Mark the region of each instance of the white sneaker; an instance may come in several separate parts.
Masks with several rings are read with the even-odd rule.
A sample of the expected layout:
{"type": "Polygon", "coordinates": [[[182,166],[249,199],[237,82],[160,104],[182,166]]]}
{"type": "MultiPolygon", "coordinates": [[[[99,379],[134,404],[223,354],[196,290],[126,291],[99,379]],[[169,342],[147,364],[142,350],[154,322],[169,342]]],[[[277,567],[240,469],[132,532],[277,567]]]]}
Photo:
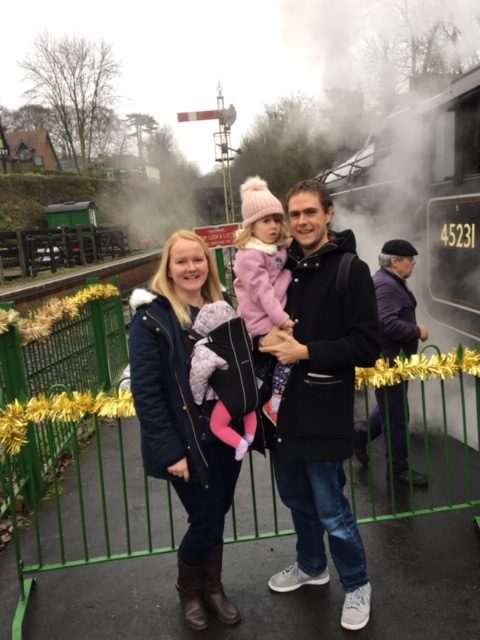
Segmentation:
{"type": "Polygon", "coordinates": [[[342,627],[349,630],[358,630],[364,628],[367,624],[369,620],[371,595],[371,586],[369,582],[351,592],[346,593],[346,595],[342,611],[341,624],[342,627]]]}
{"type": "Polygon", "coordinates": [[[329,582],[329,572],[328,567],[320,574],[314,576],[307,574],[300,569],[297,563],[280,572],[272,576],[268,583],[269,588],[277,592],[287,592],[295,590],[305,585],[322,585],[329,582]]]}

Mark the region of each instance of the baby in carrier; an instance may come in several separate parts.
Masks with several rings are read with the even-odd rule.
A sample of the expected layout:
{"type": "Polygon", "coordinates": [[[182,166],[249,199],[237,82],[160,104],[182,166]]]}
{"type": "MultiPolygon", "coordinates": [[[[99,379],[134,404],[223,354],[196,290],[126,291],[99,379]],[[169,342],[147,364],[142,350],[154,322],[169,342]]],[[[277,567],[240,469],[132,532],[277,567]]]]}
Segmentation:
{"type": "Polygon", "coordinates": [[[222,441],[235,448],[235,459],[241,461],[254,439],[257,425],[256,407],[258,402],[257,384],[251,354],[251,340],[246,330],[244,322],[227,302],[219,301],[205,305],[200,309],[192,327],[192,335],[204,337],[196,342],[192,355],[190,377],[190,385],[195,403],[200,406],[204,400],[217,399],[210,418],[210,429],[222,441]],[[231,427],[231,421],[236,418],[243,418],[244,430],[243,437],[231,427]]]}

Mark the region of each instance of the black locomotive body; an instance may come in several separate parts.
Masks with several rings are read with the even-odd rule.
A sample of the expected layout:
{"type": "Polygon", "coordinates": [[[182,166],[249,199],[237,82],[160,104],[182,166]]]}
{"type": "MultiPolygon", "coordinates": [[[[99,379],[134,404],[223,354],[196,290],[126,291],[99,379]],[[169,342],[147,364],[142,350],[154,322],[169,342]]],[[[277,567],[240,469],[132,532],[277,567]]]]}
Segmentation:
{"type": "Polygon", "coordinates": [[[455,80],[446,90],[434,96],[398,110],[386,118],[360,151],[338,166],[316,177],[330,189],[337,207],[365,215],[374,223],[374,236],[388,228],[390,237],[403,235],[419,243],[424,259],[421,271],[421,300],[427,312],[438,325],[452,329],[460,342],[472,344],[480,340],[480,66],[455,80]]]}

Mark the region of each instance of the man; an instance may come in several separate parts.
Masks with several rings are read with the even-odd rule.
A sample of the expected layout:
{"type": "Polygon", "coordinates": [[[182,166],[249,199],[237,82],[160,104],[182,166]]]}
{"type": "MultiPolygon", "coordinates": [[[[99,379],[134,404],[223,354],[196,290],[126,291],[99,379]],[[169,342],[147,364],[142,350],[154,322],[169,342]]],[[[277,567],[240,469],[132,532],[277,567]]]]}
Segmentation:
{"type": "Polygon", "coordinates": [[[367,265],[356,257],[351,263],[344,294],[338,291],[337,274],[342,255],[355,251],[356,243],[351,230],[333,234],[328,228],[334,212],[332,199],[324,186],[313,179],[296,183],[287,195],[287,207],[293,241],[290,247],[287,265],[292,271],[292,282],[288,291],[286,310],[295,322],[293,336],[282,330],[273,330],[261,340],[261,350],[275,355],[280,362],[293,364],[280,404],[272,454],[277,484],[281,500],[290,508],[297,537],[297,555],[295,564],[271,577],[268,585],[273,591],[288,592],[307,584],[322,585],[330,580],[324,541],[325,530],[328,536],[330,552],[346,594],[341,617],[341,626],[352,631],[365,627],[369,620],[371,588],[366,568],[365,550],[350,505],[343,492],[345,481],[343,461],[353,454],[353,414],[355,366],[373,366],[380,349],[377,311],[373,286],[367,265]]]}
{"type": "MultiPolygon", "coordinates": [[[[385,243],[379,257],[379,268],[373,277],[380,321],[382,353],[393,365],[394,358],[402,352],[408,357],[416,353],[419,339],[423,341],[428,339],[428,326],[416,322],[416,301],[406,282],[412,273],[415,265],[415,257],[418,253],[414,246],[406,240],[394,239],[385,243]]],[[[384,431],[387,466],[387,477],[392,472],[395,479],[401,483],[424,486],[428,484],[427,475],[408,469],[407,427],[409,416],[406,392],[408,383],[404,383],[375,390],[377,406],[370,416],[370,440],[376,439],[384,431]],[[389,429],[385,428],[388,423],[389,429]]],[[[367,450],[367,422],[360,421],[355,424],[355,435],[354,444],[356,456],[363,465],[367,466],[369,461],[367,450]]]]}

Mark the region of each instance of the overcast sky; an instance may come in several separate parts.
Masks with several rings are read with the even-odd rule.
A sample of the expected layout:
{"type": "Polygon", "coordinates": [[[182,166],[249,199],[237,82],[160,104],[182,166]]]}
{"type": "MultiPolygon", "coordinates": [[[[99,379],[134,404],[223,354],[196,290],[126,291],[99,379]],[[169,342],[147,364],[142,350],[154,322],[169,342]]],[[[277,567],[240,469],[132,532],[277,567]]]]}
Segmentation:
{"type": "Polygon", "coordinates": [[[150,114],[161,124],[171,125],[181,150],[189,160],[195,161],[204,173],[215,165],[213,133],[219,128],[216,121],[176,124],[176,112],[215,109],[218,83],[222,85],[226,108],[232,102],[237,110],[237,120],[232,129],[232,146],[238,148],[242,134],[249,128],[255,115],[262,112],[263,106],[283,96],[301,92],[312,95],[321,89],[319,73],[312,72],[306,51],[289,40],[287,19],[290,2],[283,0],[243,0],[236,2],[225,0],[178,0],[154,2],[143,0],[127,3],[110,0],[84,0],[74,6],[59,0],[28,1],[22,5],[20,21],[13,20],[12,4],[9,9],[8,29],[2,29],[1,80],[0,103],[13,110],[25,102],[22,94],[29,85],[22,81],[24,73],[16,63],[32,51],[31,44],[42,31],[47,30],[51,36],[78,35],[94,40],[102,38],[112,45],[114,54],[121,64],[122,74],[117,83],[120,99],[116,109],[121,113],[138,112],[150,114]]]}
{"type": "MultiPolygon", "coordinates": [[[[46,30],[54,37],[78,35],[93,40],[103,39],[110,44],[123,70],[116,87],[120,97],[115,109],[122,115],[131,112],[149,113],[162,125],[171,125],[181,150],[188,159],[197,163],[203,174],[215,165],[214,132],[218,130],[218,122],[210,121],[177,124],[176,112],[215,109],[218,83],[222,85],[226,108],[231,102],[237,110],[237,120],[232,129],[231,146],[237,147],[264,105],[298,93],[322,98],[324,88],[340,87],[357,90],[360,76],[351,69],[351,58],[358,58],[362,38],[376,28],[381,33],[394,29],[398,20],[384,0],[170,0],[137,0],[131,3],[122,3],[117,0],[84,0],[74,5],[61,0],[27,0],[22,3],[2,6],[8,28],[2,28],[0,66],[0,105],[13,109],[24,103],[23,93],[28,86],[17,62],[32,52],[32,45],[39,33],[46,30]]],[[[436,6],[439,12],[452,14],[466,36],[465,43],[471,49],[478,45],[478,0],[408,0],[412,7],[430,7],[416,23],[435,20],[431,7],[436,6]]]]}

